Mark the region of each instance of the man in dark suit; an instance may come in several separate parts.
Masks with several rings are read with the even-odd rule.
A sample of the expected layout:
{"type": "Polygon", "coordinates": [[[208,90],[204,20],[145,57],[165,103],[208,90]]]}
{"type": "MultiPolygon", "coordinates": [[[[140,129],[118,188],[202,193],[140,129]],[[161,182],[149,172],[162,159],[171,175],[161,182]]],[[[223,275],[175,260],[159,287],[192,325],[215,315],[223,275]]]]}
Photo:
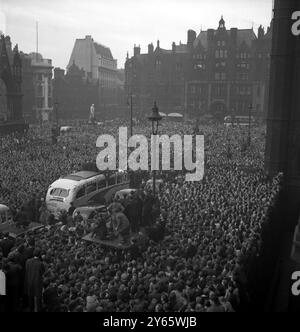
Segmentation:
{"type": "Polygon", "coordinates": [[[25,285],[25,292],[28,296],[29,304],[29,308],[31,312],[39,312],[41,309],[42,301],[43,275],[45,270],[42,262],[40,259],[40,250],[35,248],[33,257],[26,262],[25,285]]]}
{"type": "Polygon", "coordinates": [[[10,239],[9,233],[5,233],[3,238],[4,239],[0,240],[0,247],[2,250],[3,256],[6,258],[8,255],[10,251],[14,246],[14,241],[11,237],[10,239]]]}
{"type": "Polygon", "coordinates": [[[25,260],[27,260],[33,257],[35,246],[35,242],[34,238],[29,238],[28,240],[27,238],[25,250],[24,249],[23,254],[25,258],[25,260]]]}

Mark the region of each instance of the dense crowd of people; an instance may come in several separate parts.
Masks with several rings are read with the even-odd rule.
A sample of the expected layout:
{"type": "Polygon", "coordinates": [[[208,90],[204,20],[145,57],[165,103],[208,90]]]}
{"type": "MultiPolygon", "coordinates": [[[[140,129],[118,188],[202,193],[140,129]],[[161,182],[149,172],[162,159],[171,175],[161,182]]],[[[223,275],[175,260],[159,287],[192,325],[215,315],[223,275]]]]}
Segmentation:
{"type": "MultiPolygon", "coordinates": [[[[114,311],[199,312],[222,312],[243,311],[249,304],[249,285],[261,244],[261,235],[280,189],[280,176],[269,178],[263,169],[263,158],[265,139],[264,126],[252,127],[252,145],[247,147],[247,129],[240,127],[226,127],[217,124],[201,125],[200,132],[205,136],[205,176],[201,182],[187,182],[160,174],[166,179],[158,194],[159,212],[151,210],[140,214],[133,214],[131,226],[137,234],[140,226],[144,226],[146,216],[152,215],[151,229],[138,235],[128,250],[101,246],[81,240],[83,235],[93,230],[91,225],[74,220],[70,223],[62,222],[48,224],[36,232],[31,232],[12,240],[8,234],[2,234],[0,241],[0,270],[4,271],[7,281],[7,297],[0,297],[2,310],[16,311],[25,310],[35,311],[92,312],[114,311]]],[[[16,218],[34,221],[43,221],[44,204],[43,200],[48,186],[60,176],[81,169],[83,164],[95,161],[97,154],[96,144],[97,134],[116,134],[123,121],[114,121],[100,126],[74,125],[73,131],[61,137],[56,145],[51,144],[51,127],[33,127],[24,137],[8,136],[0,139],[0,203],[9,206],[16,218]]],[[[195,130],[191,124],[167,122],[160,127],[160,133],[173,134],[191,134],[195,130]]],[[[135,133],[145,134],[150,131],[147,124],[139,123],[134,128],[135,133]]],[[[147,197],[152,197],[149,191],[137,205],[142,211],[147,197]]]]}

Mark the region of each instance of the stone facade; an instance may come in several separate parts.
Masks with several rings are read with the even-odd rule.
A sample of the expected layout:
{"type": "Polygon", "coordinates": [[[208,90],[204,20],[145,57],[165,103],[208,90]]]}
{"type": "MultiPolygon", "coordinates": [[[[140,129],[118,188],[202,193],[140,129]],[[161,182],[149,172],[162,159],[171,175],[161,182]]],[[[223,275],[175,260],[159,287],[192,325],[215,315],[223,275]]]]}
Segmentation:
{"type": "Polygon", "coordinates": [[[140,46],[134,46],[134,56],[127,59],[125,66],[125,90],[128,95],[133,94],[136,107],[142,116],[148,112],[155,99],[161,111],[165,113],[178,112],[183,113],[188,117],[199,117],[205,114],[209,114],[220,119],[227,115],[247,115],[250,104],[254,115],[264,118],[266,113],[269,73],[272,29],[268,28],[267,32],[260,26],[257,36],[253,29],[240,29],[234,28],[227,30],[222,16],[217,29],[210,29],[206,31],[202,31],[197,35],[195,31],[189,30],[187,34],[187,43],[177,45],[173,42],[171,50],[162,49],[158,41],[155,50],[152,44],[148,45],[148,54],[141,54],[140,46]]]}

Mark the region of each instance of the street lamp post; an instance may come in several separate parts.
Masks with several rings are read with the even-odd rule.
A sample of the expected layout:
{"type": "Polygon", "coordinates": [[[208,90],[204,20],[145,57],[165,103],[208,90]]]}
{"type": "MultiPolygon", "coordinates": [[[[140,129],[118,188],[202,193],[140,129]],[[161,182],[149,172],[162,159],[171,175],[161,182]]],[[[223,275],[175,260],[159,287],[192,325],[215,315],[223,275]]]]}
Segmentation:
{"type": "MultiPolygon", "coordinates": [[[[148,117],[148,120],[151,121],[152,125],[152,135],[157,135],[158,131],[159,121],[163,120],[159,113],[157,105],[155,100],[152,110],[152,112],[151,116],[148,117]]],[[[155,198],[156,184],[156,170],[153,170],[153,195],[155,198]]]]}
{"type": "Polygon", "coordinates": [[[58,114],[58,106],[59,104],[57,100],[56,100],[54,104],[55,111],[56,123],[57,128],[58,126],[58,121],[59,123],[58,114]]]}
{"type": "Polygon", "coordinates": [[[132,138],[133,134],[133,96],[131,92],[130,97],[130,135],[132,138]]]}
{"type": "Polygon", "coordinates": [[[248,109],[249,111],[248,127],[248,144],[250,148],[251,142],[251,120],[252,108],[252,104],[250,104],[248,109]]]}

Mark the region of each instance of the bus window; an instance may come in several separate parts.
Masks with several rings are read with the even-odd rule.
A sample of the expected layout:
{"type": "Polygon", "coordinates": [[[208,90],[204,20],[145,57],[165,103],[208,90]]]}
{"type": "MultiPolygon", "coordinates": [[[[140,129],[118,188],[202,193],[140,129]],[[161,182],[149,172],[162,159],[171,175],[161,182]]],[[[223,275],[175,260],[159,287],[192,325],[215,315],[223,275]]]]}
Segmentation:
{"type": "Polygon", "coordinates": [[[50,191],[50,195],[55,196],[62,197],[66,198],[64,197],[68,197],[69,193],[69,190],[65,189],[57,188],[55,188],[50,191]]]}
{"type": "Polygon", "coordinates": [[[60,190],[59,188],[55,188],[50,191],[50,195],[55,196],[59,196],[60,190]]]}
{"type": "Polygon", "coordinates": [[[86,193],[87,195],[91,193],[96,191],[97,190],[97,186],[96,182],[94,183],[92,183],[88,185],[86,189],[86,193]]]}
{"type": "Polygon", "coordinates": [[[85,187],[81,187],[83,188],[80,188],[76,195],[76,199],[83,197],[85,194],[85,187]]]}
{"type": "Polygon", "coordinates": [[[106,180],[104,179],[102,179],[98,181],[97,184],[97,188],[98,190],[106,187],[106,180]]]}
{"type": "Polygon", "coordinates": [[[65,197],[63,198],[68,197],[69,193],[69,190],[63,189],[62,188],[59,194],[60,197],[65,197]]]}

